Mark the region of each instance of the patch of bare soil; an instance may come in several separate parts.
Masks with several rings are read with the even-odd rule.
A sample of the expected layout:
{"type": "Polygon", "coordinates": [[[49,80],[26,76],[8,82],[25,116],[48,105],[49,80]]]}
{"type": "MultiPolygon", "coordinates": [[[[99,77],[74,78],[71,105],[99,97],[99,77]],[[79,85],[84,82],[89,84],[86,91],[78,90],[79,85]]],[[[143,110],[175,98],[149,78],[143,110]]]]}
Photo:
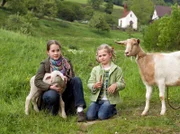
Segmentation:
{"type": "Polygon", "coordinates": [[[79,123],[78,124],[80,130],[79,130],[78,134],[85,134],[87,130],[88,126],[92,125],[98,122],[101,122],[98,120],[94,121],[90,121],[79,123]]]}

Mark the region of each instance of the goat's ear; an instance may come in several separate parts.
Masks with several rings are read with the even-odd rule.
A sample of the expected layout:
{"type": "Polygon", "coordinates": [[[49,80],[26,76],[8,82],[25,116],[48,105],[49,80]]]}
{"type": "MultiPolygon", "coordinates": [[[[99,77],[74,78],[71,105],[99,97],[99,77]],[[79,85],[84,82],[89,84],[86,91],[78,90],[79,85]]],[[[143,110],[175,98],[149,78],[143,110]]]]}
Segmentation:
{"type": "Polygon", "coordinates": [[[140,39],[137,39],[137,43],[140,44],[140,39]]]}
{"type": "Polygon", "coordinates": [[[51,79],[51,76],[50,75],[46,77],[46,80],[51,79]]]}
{"type": "Polygon", "coordinates": [[[126,41],[127,43],[126,39],[125,41],[115,41],[115,43],[123,45],[126,45],[126,41]]]}
{"type": "Polygon", "coordinates": [[[59,76],[64,82],[64,76],[60,74],[57,74],[57,76],[59,76]]]}

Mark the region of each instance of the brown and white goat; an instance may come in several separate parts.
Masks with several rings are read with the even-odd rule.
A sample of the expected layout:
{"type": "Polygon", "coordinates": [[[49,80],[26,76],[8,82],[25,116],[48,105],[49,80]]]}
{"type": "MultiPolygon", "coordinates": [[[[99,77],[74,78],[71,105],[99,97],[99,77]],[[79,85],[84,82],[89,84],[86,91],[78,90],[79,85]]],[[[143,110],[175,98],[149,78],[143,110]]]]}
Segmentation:
{"type": "Polygon", "coordinates": [[[159,96],[162,104],[161,109],[160,115],[164,115],[166,111],[165,96],[165,92],[166,86],[180,86],[180,51],[178,52],[164,53],[145,53],[140,46],[140,40],[138,39],[133,38],[122,41],[115,41],[115,43],[120,44],[126,45],[125,54],[127,57],[134,56],[138,65],[141,77],[143,82],[146,87],[146,102],[144,110],[141,115],[146,115],[149,109],[149,103],[151,96],[152,91],[152,87],[153,85],[157,85],[159,89],[159,96]]]}
{"type": "MultiPolygon", "coordinates": [[[[61,88],[62,93],[59,93],[60,97],[60,104],[59,115],[63,118],[67,118],[65,111],[65,106],[64,102],[62,98],[62,94],[64,91],[66,87],[64,76],[60,71],[54,71],[51,73],[46,73],[43,79],[44,82],[50,84],[55,84],[60,88],[61,88]]],[[[42,90],[36,87],[34,83],[35,76],[33,76],[30,81],[30,91],[29,95],[26,97],[25,108],[25,114],[28,115],[29,113],[29,105],[31,100],[33,105],[35,111],[38,112],[39,112],[38,106],[37,105],[37,101],[39,97],[42,92],[42,90]]]]}

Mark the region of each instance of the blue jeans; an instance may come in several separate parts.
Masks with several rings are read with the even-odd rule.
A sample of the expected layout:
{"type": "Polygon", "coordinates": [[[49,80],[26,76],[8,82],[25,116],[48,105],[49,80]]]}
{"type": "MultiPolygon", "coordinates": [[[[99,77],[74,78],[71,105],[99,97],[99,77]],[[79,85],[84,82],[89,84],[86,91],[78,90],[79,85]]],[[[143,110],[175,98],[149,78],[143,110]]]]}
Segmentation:
{"type": "Polygon", "coordinates": [[[50,90],[45,91],[42,97],[43,101],[44,104],[46,109],[50,112],[53,114],[51,115],[57,115],[59,107],[59,101],[60,97],[57,91],[53,90],[50,89],[50,90]]]}
{"type": "Polygon", "coordinates": [[[87,118],[87,120],[91,120],[100,119],[102,120],[107,119],[111,117],[117,113],[116,109],[116,105],[109,104],[111,103],[107,100],[100,100],[102,101],[92,102],[91,103],[88,109],[86,114],[87,118]]]}
{"type": "MultiPolygon", "coordinates": [[[[67,114],[74,114],[76,112],[76,108],[79,106],[82,106],[84,109],[86,106],[86,104],[84,98],[83,88],[81,79],[78,77],[74,77],[67,82],[67,86],[62,96],[63,99],[65,103],[65,110],[67,114]]],[[[43,101],[44,104],[45,102],[45,106],[50,109],[53,115],[56,115],[58,113],[59,105],[59,95],[57,91],[53,90],[47,90],[49,91],[45,91],[42,97],[43,101]]]]}

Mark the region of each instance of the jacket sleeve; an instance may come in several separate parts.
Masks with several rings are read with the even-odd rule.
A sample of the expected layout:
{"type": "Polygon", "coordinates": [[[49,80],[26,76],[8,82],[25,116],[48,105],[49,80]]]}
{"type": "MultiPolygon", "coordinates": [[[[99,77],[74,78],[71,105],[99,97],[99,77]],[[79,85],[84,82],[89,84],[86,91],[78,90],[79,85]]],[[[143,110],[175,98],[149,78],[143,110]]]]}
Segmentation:
{"type": "Polygon", "coordinates": [[[41,62],[40,66],[36,74],[34,84],[35,82],[35,86],[44,91],[48,90],[50,86],[50,85],[44,82],[43,81],[44,76],[46,72],[45,67],[45,63],[43,62],[41,62]]]}
{"type": "Polygon", "coordinates": [[[68,58],[67,60],[70,65],[70,69],[68,71],[68,76],[66,77],[71,78],[75,76],[75,74],[73,68],[73,66],[70,60],[68,58]]]}
{"type": "Polygon", "coordinates": [[[88,86],[87,84],[88,88],[92,91],[91,92],[95,94],[98,90],[99,89],[94,89],[93,86],[96,82],[96,77],[97,73],[95,67],[94,67],[91,72],[90,77],[88,81],[88,86]]]}
{"type": "Polygon", "coordinates": [[[117,71],[119,71],[115,74],[117,74],[117,78],[116,76],[117,82],[116,81],[117,85],[117,90],[116,88],[117,91],[122,90],[124,89],[126,84],[125,83],[123,76],[123,73],[121,68],[119,67],[117,71]]]}

